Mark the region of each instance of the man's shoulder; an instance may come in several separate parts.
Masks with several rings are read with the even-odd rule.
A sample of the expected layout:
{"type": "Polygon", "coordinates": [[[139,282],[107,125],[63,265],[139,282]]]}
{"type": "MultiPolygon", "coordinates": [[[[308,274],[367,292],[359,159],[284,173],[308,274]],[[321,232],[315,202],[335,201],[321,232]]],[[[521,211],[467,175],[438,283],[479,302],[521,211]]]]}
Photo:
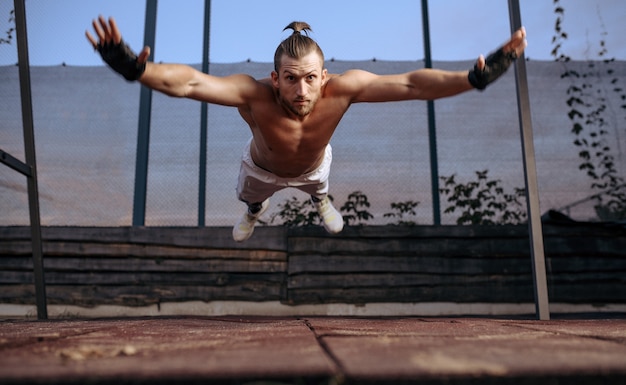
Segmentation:
{"type": "Polygon", "coordinates": [[[269,78],[257,79],[247,74],[235,74],[227,77],[224,79],[230,79],[249,99],[263,99],[273,95],[273,87],[269,78]]]}
{"type": "Polygon", "coordinates": [[[327,92],[331,95],[344,95],[353,96],[361,90],[366,80],[376,75],[366,71],[357,69],[351,69],[339,74],[329,74],[327,84],[326,82],[327,92]]]}
{"type": "Polygon", "coordinates": [[[271,87],[272,86],[272,82],[271,78],[267,77],[265,78],[259,79],[255,79],[258,83],[262,84],[262,85],[271,87]]]}
{"type": "Polygon", "coordinates": [[[340,73],[329,73],[328,76],[329,80],[349,80],[351,79],[360,77],[370,73],[364,70],[358,69],[349,69],[344,72],[340,73]]]}
{"type": "Polygon", "coordinates": [[[240,84],[246,84],[262,86],[271,86],[271,78],[266,78],[258,79],[249,74],[243,73],[236,73],[221,77],[224,81],[237,83],[240,84]]]}

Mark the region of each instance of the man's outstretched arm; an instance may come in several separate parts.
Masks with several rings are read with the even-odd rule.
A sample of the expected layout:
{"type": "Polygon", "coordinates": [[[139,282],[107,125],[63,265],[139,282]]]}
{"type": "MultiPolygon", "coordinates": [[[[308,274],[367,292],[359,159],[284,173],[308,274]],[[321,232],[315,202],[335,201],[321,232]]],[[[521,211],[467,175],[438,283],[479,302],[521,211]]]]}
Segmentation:
{"type": "Polygon", "coordinates": [[[481,55],[473,68],[469,71],[447,71],[435,69],[420,69],[408,73],[395,75],[377,75],[362,71],[349,71],[337,78],[340,91],[345,91],[353,94],[353,102],[379,102],[416,99],[431,100],[451,96],[474,89],[482,90],[502,75],[516,58],[522,54],[527,44],[525,31],[523,27],[512,35],[510,40],[486,58],[481,55]]]}
{"type": "Polygon", "coordinates": [[[137,56],[123,40],[121,33],[114,19],[106,20],[102,15],[92,23],[97,40],[87,30],[86,37],[92,45],[101,55],[104,61],[114,70],[130,81],[137,80],[148,87],[171,96],[190,98],[206,102],[232,106],[239,106],[245,104],[248,97],[253,95],[259,85],[254,79],[246,75],[235,75],[227,77],[217,77],[202,73],[189,66],[180,64],[159,64],[148,62],[151,47],[144,47],[137,56]]]}

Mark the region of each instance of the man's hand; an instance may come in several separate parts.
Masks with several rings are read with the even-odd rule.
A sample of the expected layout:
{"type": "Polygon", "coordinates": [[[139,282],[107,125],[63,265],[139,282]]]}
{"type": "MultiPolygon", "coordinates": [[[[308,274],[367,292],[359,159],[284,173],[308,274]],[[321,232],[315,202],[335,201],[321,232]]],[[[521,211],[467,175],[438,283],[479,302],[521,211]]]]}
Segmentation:
{"type": "Polygon", "coordinates": [[[130,81],[138,80],[145,70],[146,63],[150,53],[150,48],[145,46],[138,56],[123,41],[119,30],[114,19],[110,18],[108,22],[103,16],[99,16],[98,20],[93,20],[92,24],[95,32],[98,37],[98,41],[86,30],[86,36],[93,48],[99,52],[102,58],[110,67],[130,81]]]}
{"type": "Polygon", "coordinates": [[[489,55],[486,59],[481,54],[473,69],[469,71],[468,79],[472,86],[480,90],[484,89],[504,73],[513,61],[522,54],[527,45],[525,29],[522,27],[514,33],[509,41],[497,50],[489,55]]]}

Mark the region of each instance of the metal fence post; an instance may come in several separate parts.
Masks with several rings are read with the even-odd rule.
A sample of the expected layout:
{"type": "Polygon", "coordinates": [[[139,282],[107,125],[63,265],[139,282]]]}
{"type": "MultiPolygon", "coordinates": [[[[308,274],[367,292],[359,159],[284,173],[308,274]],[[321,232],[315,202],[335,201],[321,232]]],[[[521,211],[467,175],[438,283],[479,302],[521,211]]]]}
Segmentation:
{"type": "MultiPolygon", "coordinates": [[[[198,214],[198,227],[205,227],[206,205],[206,195],[207,149],[208,127],[208,104],[204,102],[201,105],[200,138],[199,169],[198,214]]],[[[207,74],[209,73],[210,35],[210,24],[211,4],[211,0],[205,0],[204,19],[203,57],[202,62],[202,71],[207,74]]]]}
{"type": "MultiPolygon", "coordinates": [[[[535,297],[536,314],[541,321],[550,319],[544,249],[540,210],[537,178],[529,98],[525,60],[524,54],[515,62],[515,71],[519,119],[522,141],[523,161],[526,187],[528,218],[535,297]]],[[[511,31],[514,32],[522,26],[518,0],[509,0],[509,7],[511,31]]]]}
{"type": "MultiPolygon", "coordinates": [[[[427,103],[427,107],[429,131],[429,145],[430,157],[431,179],[431,191],[432,201],[433,219],[434,225],[441,225],[441,215],[439,189],[438,157],[437,152],[436,130],[435,113],[434,101],[430,100],[427,103]]],[[[425,68],[432,68],[430,40],[430,33],[428,7],[428,0],[422,0],[422,20],[424,40],[425,64],[425,68]]]]}
{"type": "MultiPolygon", "coordinates": [[[[135,178],[135,185],[133,207],[133,226],[143,226],[145,223],[145,219],[147,188],[147,179],[149,155],[149,145],[152,97],[152,90],[142,85],[140,93],[139,120],[138,127],[135,178]]],[[[156,23],[157,7],[157,0],[146,0],[146,9],[144,33],[144,46],[150,46],[152,50],[152,55],[154,58],[155,46],[156,23]]]]}
{"type": "Polygon", "coordinates": [[[14,0],[19,70],[23,127],[26,163],[31,172],[27,179],[31,234],[35,284],[37,313],[38,319],[48,319],[44,272],[41,230],[36,161],[30,77],[30,70],[28,50],[25,7],[24,0],[14,0]]]}

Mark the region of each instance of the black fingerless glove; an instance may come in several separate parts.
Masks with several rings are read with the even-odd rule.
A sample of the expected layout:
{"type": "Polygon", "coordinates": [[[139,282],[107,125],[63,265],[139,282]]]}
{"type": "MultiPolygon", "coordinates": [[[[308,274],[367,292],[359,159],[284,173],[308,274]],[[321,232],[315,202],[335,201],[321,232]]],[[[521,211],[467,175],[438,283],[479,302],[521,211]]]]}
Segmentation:
{"type": "Polygon", "coordinates": [[[126,79],[130,81],[138,80],[145,71],[146,63],[137,63],[137,56],[123,40],[118,44],[111,42],[100,44],[96,47],[102,58],[111,68],[122,75],[126,79]]]}
{"type": "Polygon", "coordinates": [[[469,70],[468,79],[471,85],[477,89],[483,90],[491,83],[503,74],[514,60],[517,59],[517,55],[515,51],[504,53],[503,49],[501,48],[487,56],[485,63],[485,68],[481,71],[478,67],[478,63],[475,64],[473,69],[469,70]]]}

